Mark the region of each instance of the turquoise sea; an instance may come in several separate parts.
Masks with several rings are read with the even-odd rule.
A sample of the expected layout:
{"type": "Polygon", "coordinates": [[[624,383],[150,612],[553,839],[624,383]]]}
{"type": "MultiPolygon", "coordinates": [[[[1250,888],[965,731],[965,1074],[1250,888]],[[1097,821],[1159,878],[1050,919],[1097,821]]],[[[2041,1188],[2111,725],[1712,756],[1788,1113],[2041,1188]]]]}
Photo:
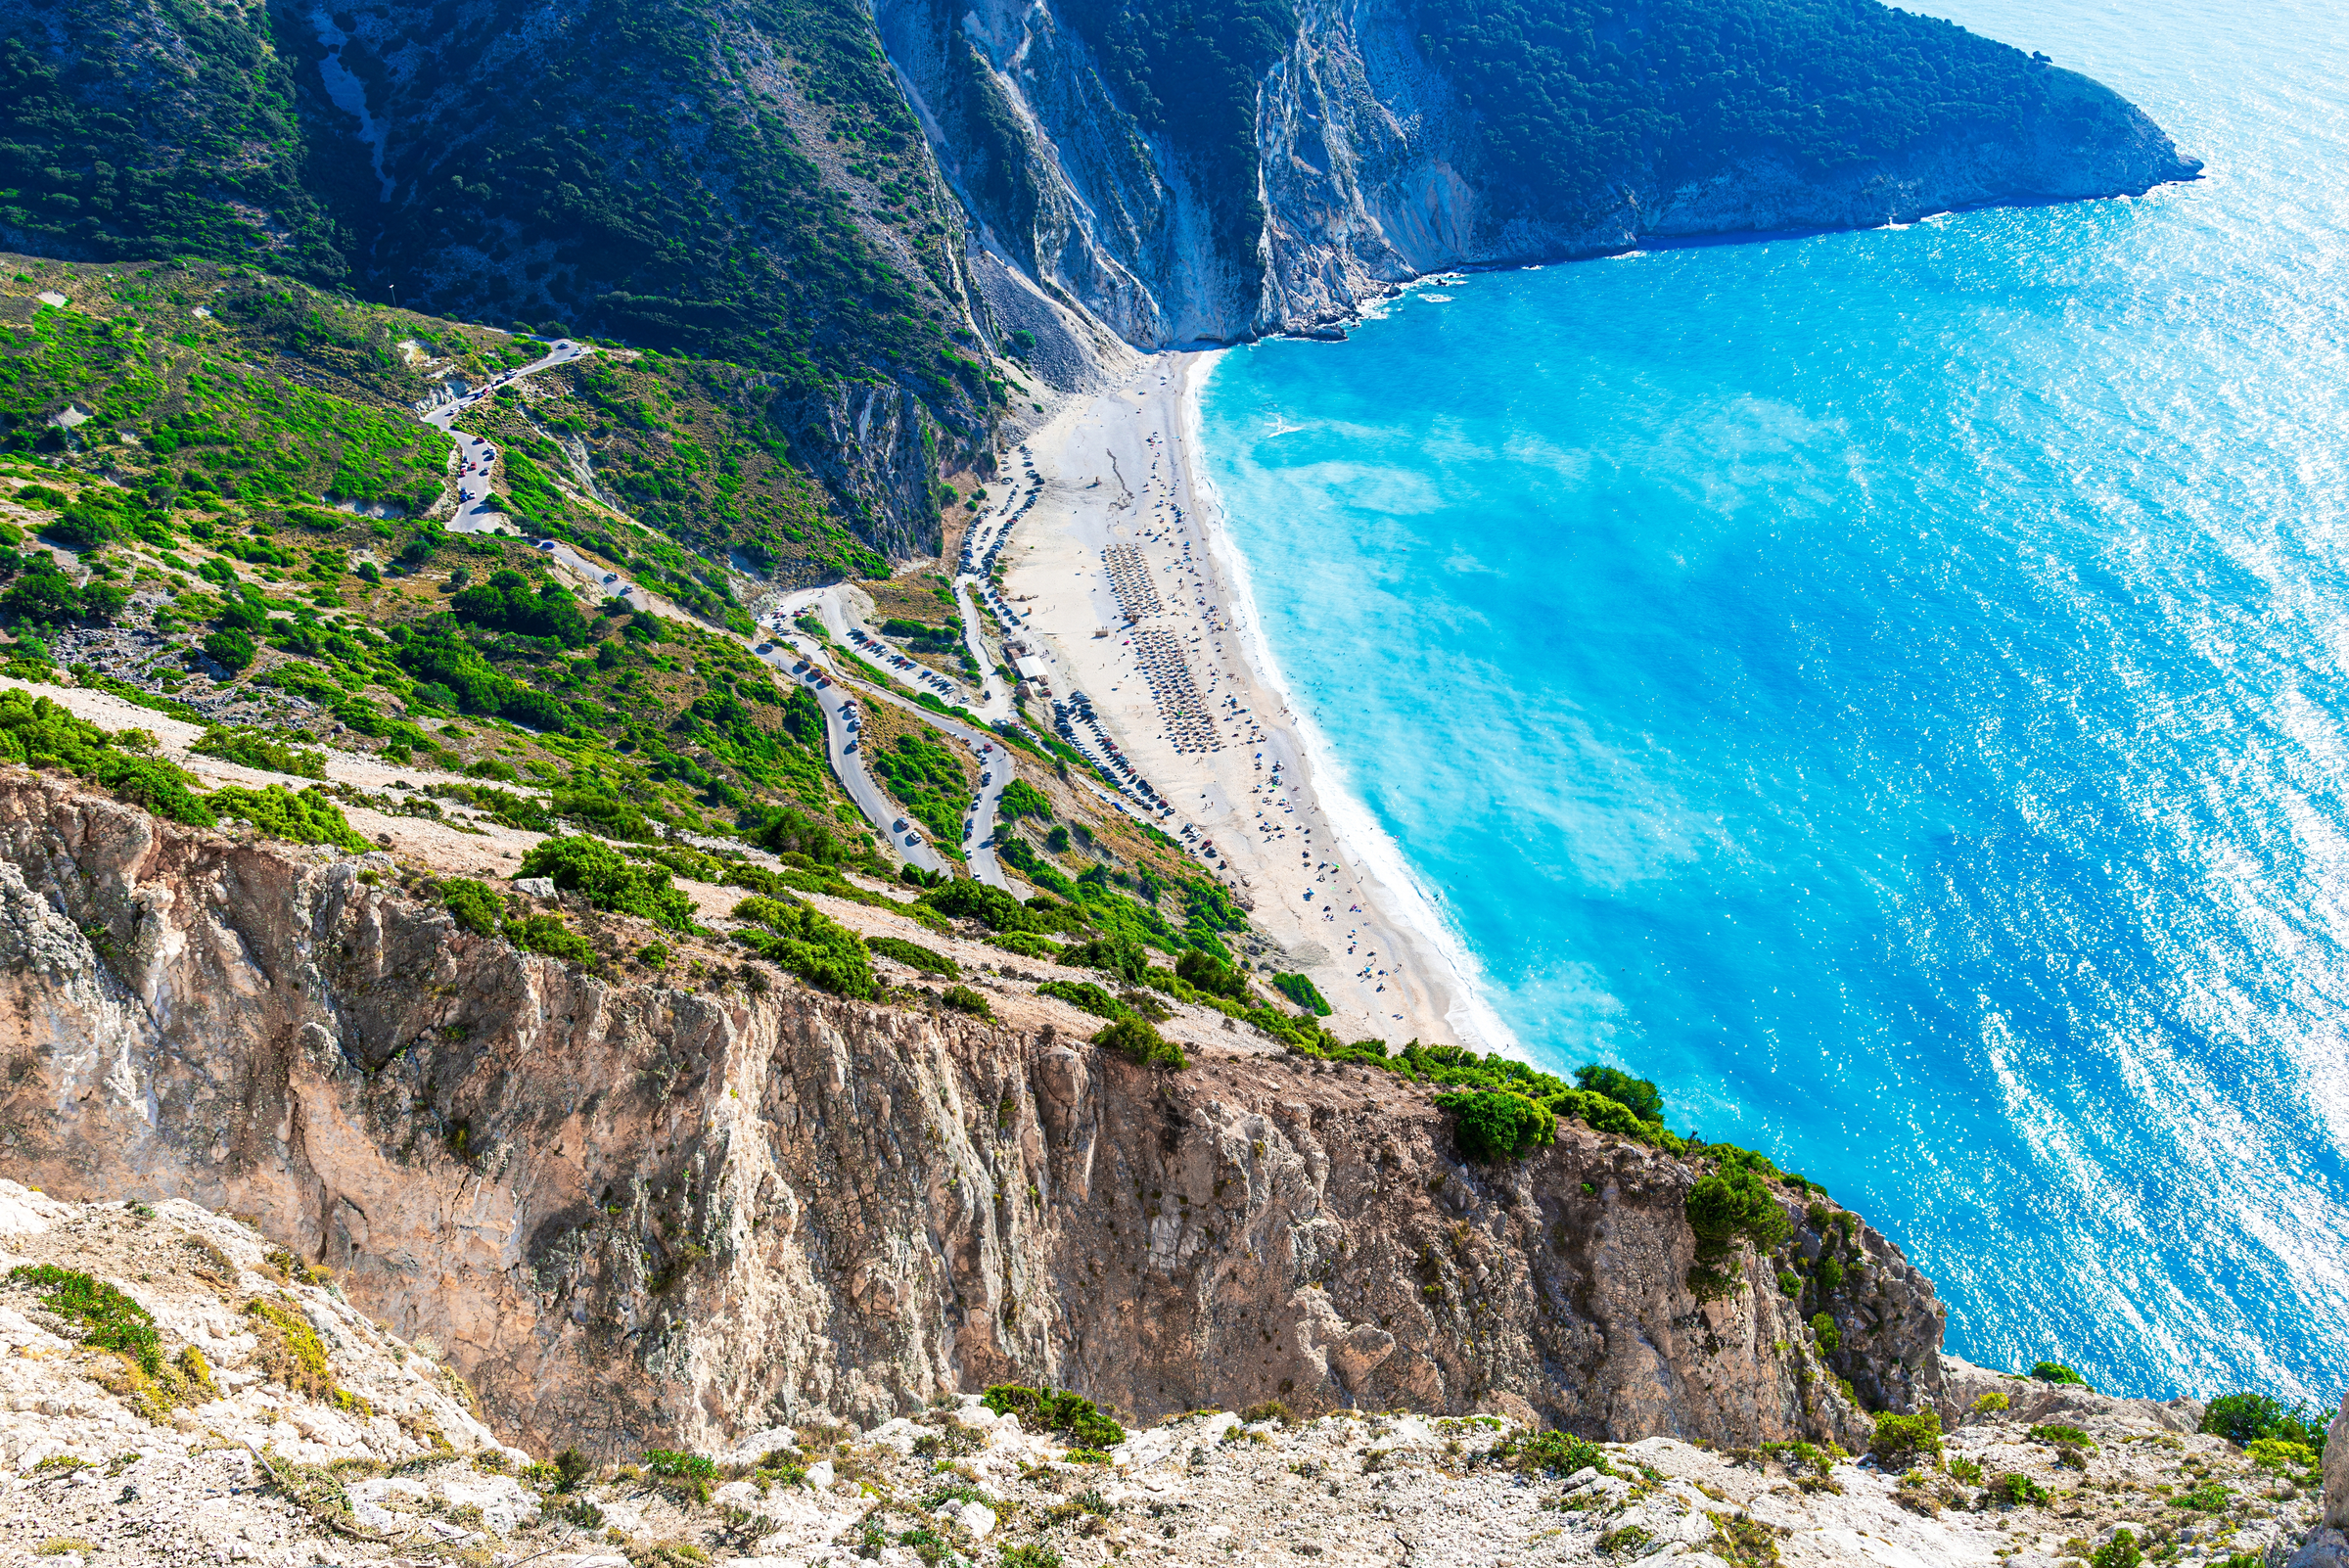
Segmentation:
{"type": "Polygon", "coordinates": [[[1896,230],[1758,239],[1501,273],[1412,296],[1340,345],[1273,341],[1222,355],[1202,398],[1208,463],[1251,570],[1269,644],[1346,780],[1432,888],[1527,1052],[1548,1067],[1606,1058],[1659,1081],[1676,1126],[1761,1148],[1869,1216],[1940,1284],[1955,1351],[1998,1366],[2058,1358],[2109,1390],[2159,1395],[2254,1387],[2334,1401],[2349,1378],[2349,19],[2313,0],[1966,1],[1941,14],[2110,82],[2210,164],[2207,179],[2141,200],[1960,213],[1896,230]]]}

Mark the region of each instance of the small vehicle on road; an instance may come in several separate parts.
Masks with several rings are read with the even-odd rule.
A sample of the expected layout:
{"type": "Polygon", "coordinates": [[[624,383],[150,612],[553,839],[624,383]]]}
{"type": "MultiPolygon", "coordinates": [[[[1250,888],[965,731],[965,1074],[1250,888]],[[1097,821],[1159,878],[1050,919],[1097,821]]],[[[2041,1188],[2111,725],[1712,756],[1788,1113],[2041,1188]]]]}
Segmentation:
{"type": "Polygon", "coordinates": [[[617,574],[613,573],[604,575],[603,582],[608,584],[617,580],[617,574]]]}
{"type": "Polygon", "coordinates": [[[535,547],[541,550],[551,550],[555,548],[556,541],[549,539],[537,541],[535,547]]]}

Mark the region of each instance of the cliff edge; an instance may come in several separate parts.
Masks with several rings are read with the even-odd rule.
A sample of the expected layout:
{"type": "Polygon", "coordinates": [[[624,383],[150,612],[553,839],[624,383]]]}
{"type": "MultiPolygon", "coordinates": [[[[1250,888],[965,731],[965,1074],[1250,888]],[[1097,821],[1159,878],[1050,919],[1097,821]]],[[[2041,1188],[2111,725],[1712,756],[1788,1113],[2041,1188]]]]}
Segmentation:
{"type": "Polygon", "coordinates": [[[1915,1409],[1939,1390],[1942,1312],[1931,1287],[1882,1235],[1792,1187],[1772,1189],[1792,1232],[1773,1257],[1739,1249],[1722,1291],[1690,1292],[1697,1243],[1683,1207],[1701,1166],[1569,1123],[1535,1158],[1486,1168],[1463,1163],[1428,1089],[1382,1072],[1290,1056],[1237,1035],[1167,1074],[1042,1027],[1009,1027],[934,1006],[849,1002],[712,950],[698,985],[625,985],[458,928],[412,867],[163,824],[136,808],[20,771],[0,782],[0,943],[12,970],[0,1159],[21,1179],[71,1197],[183,1198],[251,1217],[401,1335],[438,1340],[513,1440],[617,1455],[652,1443],[709,1446],[778,1421],[888,1418],[944,1394],[1006,1381],[1056,1384],[1140,1417],[1216,1404],[1503,1412],[1602,1437],[1856,1443],[1868,1408],[1915,1409]]]}

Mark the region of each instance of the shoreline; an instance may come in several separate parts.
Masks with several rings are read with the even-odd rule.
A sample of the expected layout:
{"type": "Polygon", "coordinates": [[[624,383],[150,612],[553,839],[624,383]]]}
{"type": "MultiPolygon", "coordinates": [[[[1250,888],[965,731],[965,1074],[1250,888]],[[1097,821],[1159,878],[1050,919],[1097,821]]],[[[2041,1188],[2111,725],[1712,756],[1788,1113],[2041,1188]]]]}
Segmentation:
{"type": "Polygon", "coordinates": [[[1189,356],[1182,372],[1180,454],[1222,589],[1235,612],[1231,620],[1259,679],[1281,704],[1281,712],[1301,742],[1308,781],[1330,820],[1342,853],[1356,861],[1380,893],[1371,895],[1422,942],[1453,997],[1445,1017],[1461,1044],[1523,1056],[1524,1045],[1486,1000],[1481,963],[1443,916],[1440,896],[1413,870],[1400,846],[1357,793],[1327,735],[1299,703],[1267,634],[1247,557],[1232,535],[1229,515],[1212,479],[1204,475],[1203,394],[1228,348],[1189,356]]]}
{"type": "Polygon", "coordinates": [[[1213,350],[1152,354],[1118,384],[1071,401],[1027,438],[1040,484],[1036,507],[1005,546],[1004,594],[1023,614],[1027,639],[1043,644],[1041,685],[1060,703],[1079,695],[1173,809],[1157,826],[1190,846],[1208,841],[1281,955],[1275,967],[1307,974],[1333,1009],[1325,1024],[1342,1038],[1454,1043],[1517,1052],[1517,1040],[1482,999],[1475,963],[1395,844],[1351,791],[1326,738],[1300,710],[1265,636],[1244,555],[1229,537],[1220,496],[1201,469],[1199,391],[1214,368],[1213,350]],[[1129,619],[1136,580],[1147,584],[1148,608],[1129,619]]]}

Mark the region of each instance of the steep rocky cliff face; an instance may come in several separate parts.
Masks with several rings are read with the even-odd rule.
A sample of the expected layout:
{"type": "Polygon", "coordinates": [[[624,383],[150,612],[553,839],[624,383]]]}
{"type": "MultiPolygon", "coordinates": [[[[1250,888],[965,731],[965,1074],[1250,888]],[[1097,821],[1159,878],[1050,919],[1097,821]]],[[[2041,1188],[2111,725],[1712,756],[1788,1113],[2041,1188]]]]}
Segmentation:
{"type": "Polygon", "coordinates": [[[1961,116],[1885,154],[1820,163],[1765,139],[1693,161],[1659,146],[1635,150],[1583,189],[1534,202],[1502,190],[1488,129],[1462,88],[1429,62],[1412,0],[1311,0],[1294,8],[1294,30],[1259,85],[1254,121],[1263,229],[1251,255],[1218,246],[1196,160],[1141,124],[1113,90],[1098,56],[1067,22],[1065,4],[882,0],[875,11],[883,38],[940,145],[941,162],[979,221],[979,242],[1146,347],[1340,320],[1406,279],[1452,266],[1584,256],[1625,250],[1645,238],[1785,229],[1871,226],[1969,205],[2135,194],[2198,170],[2141,111],[2086,76],[2043,67],[2021,100],[1974,119],[1961,116]]]}
{"type": "Polygon", "coordinates": [[[1498,1408],[1619,1439],[1664,1433],[1732,1443],[1856,1435],[1857,1402],[1913,1407],[1938,1390],[1941,1313],[1930,1286],[1874,1231],[1810,1225],[1789,1195],[1799,1246],[1862,1262],[1833,1303],[1842,1346],[1827,1357],[1775,1277],[1793,1260],[1745,1258],[1731,1294],[1700,1304],[1685,1286],[1696,1245],[1681,1207],[1696,1172],[1648,1148],[1571,1128],[1535,1160],[1490,1172],[1461,1166],[1428,1098],[1385,1074],[1278,1057],[1238,1043],[1175,1075],[1154,1075],[1083,1043],[942,1013],[840,1002],[783,981],[764,993],[615,986],[453,927],[445,912],[366,879],[376,862],[181,830],[48,780],[0,781],[0,944],[9,969],[0,1161],[15,1178],[76,1198],[183,1197],[245,1216],[344,1275],[352,1301],[403,1333],[439,1339],[509,1441],[592,1443],[619,1453],[658,1437],[706,1445],[781,1420],[904,1412],[942,1391],[1014,1379],[1069,1385],[1138,1416],[1277,1396],[1296,1407],[1498,1408]]]}

